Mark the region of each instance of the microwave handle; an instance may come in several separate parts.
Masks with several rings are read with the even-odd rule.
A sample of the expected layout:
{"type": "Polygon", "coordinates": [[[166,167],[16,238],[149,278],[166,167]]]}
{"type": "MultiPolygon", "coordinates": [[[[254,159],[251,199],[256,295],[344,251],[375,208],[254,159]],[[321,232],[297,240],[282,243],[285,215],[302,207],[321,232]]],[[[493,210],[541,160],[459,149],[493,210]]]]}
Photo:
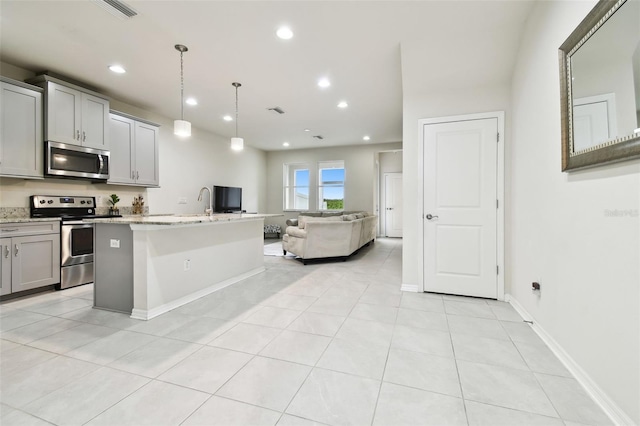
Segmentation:
{"type": "Polygon", "coordinates": [[[103,172],[104,167],[104,163],[103,156],[102,155],[98,155],[98,162],[99,162],[98,166],[99,166],[98,170],[101,175],[103,172]]]}

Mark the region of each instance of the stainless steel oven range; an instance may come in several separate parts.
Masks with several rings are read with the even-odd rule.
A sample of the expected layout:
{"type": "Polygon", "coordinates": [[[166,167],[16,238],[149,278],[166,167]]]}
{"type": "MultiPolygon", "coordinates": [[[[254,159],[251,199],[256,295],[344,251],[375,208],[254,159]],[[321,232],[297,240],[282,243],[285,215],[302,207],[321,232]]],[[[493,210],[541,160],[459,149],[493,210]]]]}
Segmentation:
{"type": "Polygon", "coordinates": [[[105,217],[105,215],[96,215],[95,210],[96,204],[95,197],[61,196],[49,196],[35,195],[30,197],[30,213],[32,218],[55,217],[61,217],[61,279],[60,288],[63,289],[93,282],[93,262],[94,238],[93,225],[82,221],[85,218],[92,218],[105,217]]]}

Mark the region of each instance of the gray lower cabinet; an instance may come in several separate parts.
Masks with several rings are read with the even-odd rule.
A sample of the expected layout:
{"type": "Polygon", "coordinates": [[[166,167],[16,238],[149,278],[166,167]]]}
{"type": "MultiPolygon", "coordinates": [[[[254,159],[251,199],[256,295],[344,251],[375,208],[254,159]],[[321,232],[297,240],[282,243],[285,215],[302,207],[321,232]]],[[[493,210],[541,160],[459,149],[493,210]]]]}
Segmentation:
{"type": "Polygon", "coordinates": [[[107,183],[137,186],[154,187],[159,185],[159,172],[158,168],[159,154],[159,142],[158,138],[159,126],[154,123],[147,122],[125,114],[113,112],[110,115],[110,177],[107,183]]]}
{"type": "Polygon", "coordinates": [[[4,78],[0,83],[0,172],[0,176],[43,179],[43,118],[42,89],[4,78]]]}
{"type": "Polygon", "coordinates": [[[3,295],[60,283],[60,222],[48,222],[44,223],[12,223],[0,225],[0,247],[2,258],[0,274],[2,278],[0,293],[3,295]]]}

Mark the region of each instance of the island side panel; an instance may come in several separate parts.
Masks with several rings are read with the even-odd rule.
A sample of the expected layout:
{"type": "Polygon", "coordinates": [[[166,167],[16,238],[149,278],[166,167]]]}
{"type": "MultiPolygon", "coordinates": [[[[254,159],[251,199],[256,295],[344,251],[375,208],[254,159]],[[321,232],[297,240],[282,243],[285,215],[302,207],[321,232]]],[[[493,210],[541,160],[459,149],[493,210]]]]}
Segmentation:
{"type": "Polygon", "coordinates": [[[94,224],[95,239],[94,258],[94,307],[114,311],[122,312],[130,314],[133,307],[133,235],[129,226],[106,224],[94,224]]]}
{"type": "Polygon", "coordinates": [[[133,318],[149,319],[259,272],[264,270],[263,245],[263,226],[264,220],[260,218],[255,220],[220,222],[187,226],[152,226],[132,224],[134,239],[133,257],[134,261],[134,301],[133,318]]]}

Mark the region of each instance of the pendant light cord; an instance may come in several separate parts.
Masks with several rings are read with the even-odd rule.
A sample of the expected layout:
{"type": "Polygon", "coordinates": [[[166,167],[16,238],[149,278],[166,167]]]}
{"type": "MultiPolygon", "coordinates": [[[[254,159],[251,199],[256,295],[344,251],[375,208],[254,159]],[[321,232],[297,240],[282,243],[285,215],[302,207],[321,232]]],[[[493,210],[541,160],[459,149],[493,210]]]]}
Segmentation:
{"type": "Polygon", "coordinates": [[[236,99],[235,118],[235,136],[238,137],[238,86],[235,86],[236,95],[236,99]]]}
{"type": "Polygon", "coordinates": [[[181,78],[181,120],[184,120],[184,88],[183,67],[183,51],[180,51],[180,58],[181,78]]]}

